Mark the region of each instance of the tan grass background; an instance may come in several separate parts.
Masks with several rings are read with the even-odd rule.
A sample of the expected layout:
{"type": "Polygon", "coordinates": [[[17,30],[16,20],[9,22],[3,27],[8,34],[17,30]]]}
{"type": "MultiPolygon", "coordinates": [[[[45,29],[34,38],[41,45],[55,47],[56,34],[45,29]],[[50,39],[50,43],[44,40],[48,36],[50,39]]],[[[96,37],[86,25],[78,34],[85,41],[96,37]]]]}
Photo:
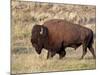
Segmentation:
{"type": "MultiPolygon", "coordinates": [[[[47,20],[56,18],[59,19],[64,19],[73,23],[76,23],[87,27],[93,30],[94,34],[94,41],[95,41],[95,37],[96,31],[95,33],[96,23],[96,6],[88,5],[82,5],[64,4],[43,3],[37,2],[27,2],[16,0],[12,0],[11,7],[11,11],[12,11],[11,15],[12,17],[11,34],[11,40],[12,38],[11,45],[11,63],[12,73],[27,73],[42,72],[59,71],[76,70],[93,69],[97,68],[96,67],[96,64],[94,59],[92,59],[92,56],[90,52],[88,50],[87,56],[86,54],[85,59],[81,60],[79,60],[82,54],[82,47],[80,47],[76,50],[75,50],[72,48],[66,48],[66,55],[63,59],[59,60],[59,56],[57,55],[52,59],[47,60],[46,58],[47,54],[47,51],[43,49],[42,53],[40,56],[36,54],[35,50],[32,46],[30,42],[31,31],[33,26],[36,24],[43,24],[43,22],[47,20]]],[[[95,42],[94,42],[93,46],[95,50],[95,42]]]]}

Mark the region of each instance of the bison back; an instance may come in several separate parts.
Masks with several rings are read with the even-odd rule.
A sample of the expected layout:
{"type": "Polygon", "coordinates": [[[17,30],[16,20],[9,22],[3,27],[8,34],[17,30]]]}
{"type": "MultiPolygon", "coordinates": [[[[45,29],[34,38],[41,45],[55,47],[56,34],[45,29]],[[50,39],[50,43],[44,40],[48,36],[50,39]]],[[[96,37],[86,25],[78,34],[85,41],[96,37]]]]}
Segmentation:
{"type": "Polygon", "coordinates": [[[53,43],[58,44],[62,42],[66,42],[67,44],[77,42],[81,42],[77,40],[80,40],[78,39],[82,40],[81,39],[80,36],[81,38],[81,31],[82,27],[79,25],[73,24],[64,20],[58,19],[54,19],[44,22],[44,24],[43,25],[48,28],[49,36],[49,40],[53,43]]]}

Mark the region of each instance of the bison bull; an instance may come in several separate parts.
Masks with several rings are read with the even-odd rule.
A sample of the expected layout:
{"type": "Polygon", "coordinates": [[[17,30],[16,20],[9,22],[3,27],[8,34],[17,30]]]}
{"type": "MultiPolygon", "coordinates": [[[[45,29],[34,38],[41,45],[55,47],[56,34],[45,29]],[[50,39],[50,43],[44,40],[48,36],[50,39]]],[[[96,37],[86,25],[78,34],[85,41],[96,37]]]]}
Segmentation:
{"type": "Polygon", "coordinates": [[[71,23],[61,19],[53,19],[48,21],[47,21],[42,25],[35,25],[32,30],[31,42],[37,53],[38,53],[39,55],[44,47],[47,51],[48,49],[48,52],[47,59],[52,57],[56,54],[59,54],[59,57],[60,59],[64,57],[66,54],[65,48],[67,47],[71,47],[76,49],[77,48],[81,45],[83,46],[83,53],[81,57],[82,60],[83,58],[87,52],[87,48],[89,49],[93,56],[94,59],[96,57],[94,51],[93,46],[92,48],[93,40],[93,31],[90,29],[84,27],[80,25],[71,23]]]}

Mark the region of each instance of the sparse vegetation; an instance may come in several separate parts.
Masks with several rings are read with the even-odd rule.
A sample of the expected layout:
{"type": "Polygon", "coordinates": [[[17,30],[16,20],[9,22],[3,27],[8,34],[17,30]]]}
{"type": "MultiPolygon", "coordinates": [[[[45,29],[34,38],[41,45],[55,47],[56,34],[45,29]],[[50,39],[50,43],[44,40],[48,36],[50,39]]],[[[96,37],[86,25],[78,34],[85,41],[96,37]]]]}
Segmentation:
{"type": "MultiPolygon", "coordinates": [[[[92,29],[95,35],[95,23],[96,15],[95,17],[96,8],[95,6],[81,5],[60,4],[45,3],[35,2],[27,2],[16,0],[12,0],[11,8],[12,10],[12,27],[11,25],[12,32],[11,30],[12,36],[11,35],[12,40],[11,43],[11,47],[12,57],[11,55],[12,63],[11,67],[12,69],[12,73],[28,73],[39,72],[56,71],[74,70],[87,69],[94,69],[96,68],[96,64],[94,59],[92,59],[92,56],[90,52],[87,54],[85,59],[81,60],[79,60],[80,57],[82,53],[81,47],[80,46],[77,50],[71,49],[73,48],[68,48],[66,49],[66,53],[67,53],[65,58],[61,60],[60,61],[57,54],[53,59],[46,60],[47,51],[45,50],[44,49],[42,53],[39,57],[36,53],[34,49],[31,44],[30,39],[32,27],[36,24],[41,24],[45,21],[47,20],[56,18],[65,19],[71,22],[79,24],[87,27],[92,29]]],[[[94,50],[95,48],[95,42],[94,43],[94,50]]],[[[93,40],[95,41],[95,39],[93,40]]]]}

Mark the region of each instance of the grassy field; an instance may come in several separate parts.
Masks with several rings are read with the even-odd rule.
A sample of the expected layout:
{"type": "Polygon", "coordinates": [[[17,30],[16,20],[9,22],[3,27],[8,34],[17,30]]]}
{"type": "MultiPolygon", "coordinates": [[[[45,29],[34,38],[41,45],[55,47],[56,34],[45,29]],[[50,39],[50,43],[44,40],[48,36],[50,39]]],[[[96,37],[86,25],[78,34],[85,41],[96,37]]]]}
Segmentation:
{"type": "MultiPolygon", "coordinates": [[[[96,32],[95,31],[96,26],[95,22],[96,16],[95,14],[96,8],[95,6],[76,5],[64,4],[60,4],[44,3],[40,4],[39,2],[27,2],[16,0],[12,0],[11,8],[12,12],[11,16],[12,16],[11,37],[12,38],[11,45],[11,63],[12,73],[30,73],[39,72],[62,71],[77,70],[94,69],[96,68],[96,59],[95,61],[92,57],[92,55],[88,50],[88,52],[83,60],[79,60],[82,54],[82,47],[79,47],[79,48],[75,50],[72,48],[66,48],[66,56],[62,59],[60,60],[58,55],[54,56],[54,58],[52,59],[47,60],[46,58],[47,54],[47,51],[43,49],[42,53],[40,56],[36,53],[34,48],[32,46],[30,40],[31,33],[32,27],[36,24],[43,24],[43,22],[47,20],[56,18],[59,19],[64,19],[73,23],[76,23],[84,26],[89,28],[93,30],[94,34],[94,37],[95,37],[96,32]]],[[[94,38],[94,43],[93,45],[94,49],[96,49],[95,46],[96,45],[95,42],[96,39],[94,38]]]]}

